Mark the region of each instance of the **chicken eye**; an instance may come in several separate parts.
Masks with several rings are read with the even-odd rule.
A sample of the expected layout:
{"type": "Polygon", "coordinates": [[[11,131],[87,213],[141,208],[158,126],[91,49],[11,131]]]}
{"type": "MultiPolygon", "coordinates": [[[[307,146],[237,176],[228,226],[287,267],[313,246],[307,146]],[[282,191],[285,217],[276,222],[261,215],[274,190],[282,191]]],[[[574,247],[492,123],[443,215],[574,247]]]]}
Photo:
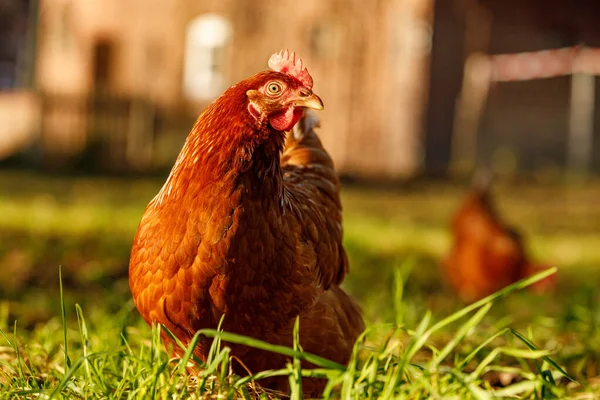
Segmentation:
{"type": "Polygon", "coordinates": [[[267,93],[270,95],[277,95],[281,93],[283,88],[281,84],[277,82],[270,82],[267,86],[267,93]]]}

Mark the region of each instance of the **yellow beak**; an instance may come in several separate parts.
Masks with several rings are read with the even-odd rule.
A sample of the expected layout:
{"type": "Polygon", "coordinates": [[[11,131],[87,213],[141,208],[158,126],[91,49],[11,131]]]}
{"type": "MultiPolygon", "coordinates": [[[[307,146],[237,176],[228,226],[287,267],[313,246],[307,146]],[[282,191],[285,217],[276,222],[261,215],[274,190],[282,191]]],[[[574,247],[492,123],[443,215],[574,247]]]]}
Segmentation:
{"type": "Polygon", "coordinates": [[[324,106],[322,101],[319,96],[318,96],[314,93],[309,96],[305,97],[300,97],[295,101],[295,105],[298,107],[304,107],[313,109],[318,110],[323,110],[324,106]]]}

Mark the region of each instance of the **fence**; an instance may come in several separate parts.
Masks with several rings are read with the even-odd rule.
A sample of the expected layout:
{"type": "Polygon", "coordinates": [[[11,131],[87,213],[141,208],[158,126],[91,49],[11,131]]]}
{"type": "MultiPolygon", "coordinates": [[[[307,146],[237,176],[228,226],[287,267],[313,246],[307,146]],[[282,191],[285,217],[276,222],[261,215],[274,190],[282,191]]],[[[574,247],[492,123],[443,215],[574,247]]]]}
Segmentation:
{"type": "Polygon", "coordinates": [[[41,96],[41,124],[38,141],[40,161],[44,167],[52,169],[73,167],[117,171],[121,170],[140,169],[152,169],[156,138],[157,114],[155,107],[148,101],[144,99],[117,96],[105,94],[97,94],[82,96],[46,93],[41,96]]]}
{"type": "MultiPolygon", "coordinates": [[[[566,106],[564,110],[559,107],[544,117],[550,124],[562,121],[562,117],[555,115],[564,113],[566,137],[562,141],[565,148],[564,165],[568,170],[581,173],[589,173],[593,168],[594,145],[595,95],[596,76],[600,74],[600,49],[577,46],[566,48],[509,54],[489,55],[476,52],[471,54],[465,62],[463,85],[453,139],[453,168],[470,170],[476,162],[478,133],[485,109],[490,97],[490,88],[500,82],[522,82],[571,76],[564,102],[566,106]]],[[[514,118],[506,122],[507,126],[517,123],[514,118]]],[[[555,140],[558,138],[545,136],[544,141],[555,140]]],[[[530,141],[535,142],[534,135],[530,135],[530,141]]],[[[513,98],[511,102],[517,102],[518,98],[513,98]]],[[[537,126],[545,126],[538,122],[537,126]]],[[[547,131],[552,129],[546,125],[547,131]]]]}

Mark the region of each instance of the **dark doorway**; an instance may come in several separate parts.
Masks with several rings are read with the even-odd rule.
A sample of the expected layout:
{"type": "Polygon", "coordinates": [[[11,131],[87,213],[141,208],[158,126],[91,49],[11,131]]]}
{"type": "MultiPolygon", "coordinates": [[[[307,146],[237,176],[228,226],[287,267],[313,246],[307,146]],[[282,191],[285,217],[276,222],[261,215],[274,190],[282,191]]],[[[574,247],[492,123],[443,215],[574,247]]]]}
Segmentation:
{"type": "Polygon", "coordinates": [[[115,46],[113,41],[104,39],[97,42],[94,48],[94,69],[93,73],[94,79],[94,87],[96,91],[107,92],[114,84],[115,54],[115,46]]]}
{"type": "Polygon", "coordinates": [[[27,49],[29,21],[30,17],[30,0],[0,0],[0,89],[7,89],[24,86],[29,82],[25,81],[27,77],[28,59],[27,49]]]}

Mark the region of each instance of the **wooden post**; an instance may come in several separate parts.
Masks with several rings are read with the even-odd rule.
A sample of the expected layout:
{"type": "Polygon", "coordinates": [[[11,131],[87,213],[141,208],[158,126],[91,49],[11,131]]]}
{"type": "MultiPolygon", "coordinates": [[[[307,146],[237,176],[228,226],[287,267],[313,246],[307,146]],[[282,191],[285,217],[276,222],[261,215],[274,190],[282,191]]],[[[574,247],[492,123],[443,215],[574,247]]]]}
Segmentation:
{"type": "Polygon", "coordinates": [[[489,92],[491,68],[488,55],[480,53],[473,53],[466,59],[462,87],[458,101],[457,110],[454,122],[451,155],[451,173],[459,175],[471,173],[475,169],[477,160],[477,142],[480,124],[484,111],[489,92]]]}
{"type": "Polygon", "coordinates": [[[491,38],[492,22],[492,14],[486,7],[475,0],[466,0],[461,3],[462,10],[465,15],[465,60],[463,74],[462,85],[457,103],[452,135],[450,167],[451,173],[456,175],[469,174],[475,169],[477,161],[477,142],[480,124],[484,111],[489,92],[491,75],[491,69],[490,60],[487,54],[491,38]]]}
{"type": "Polygon", "coordinates": [[[569,122],[567,164],[569,171],[585,175],[590,172],[592,157],[593,131],[595,100],[595,81],[596,77],[593,75],[579,72],[572,75],[571,82],[570,117],[569,122]]]}
{"type": "Polygon", "coordinates": [[[130,166],[139,169],[146,169],[150,167],[152,162],[154,146],[154,105],[137,98],[134,98],[130,105],[128,120],[126,147],[125,151],[126,159],[130,166]]]}

